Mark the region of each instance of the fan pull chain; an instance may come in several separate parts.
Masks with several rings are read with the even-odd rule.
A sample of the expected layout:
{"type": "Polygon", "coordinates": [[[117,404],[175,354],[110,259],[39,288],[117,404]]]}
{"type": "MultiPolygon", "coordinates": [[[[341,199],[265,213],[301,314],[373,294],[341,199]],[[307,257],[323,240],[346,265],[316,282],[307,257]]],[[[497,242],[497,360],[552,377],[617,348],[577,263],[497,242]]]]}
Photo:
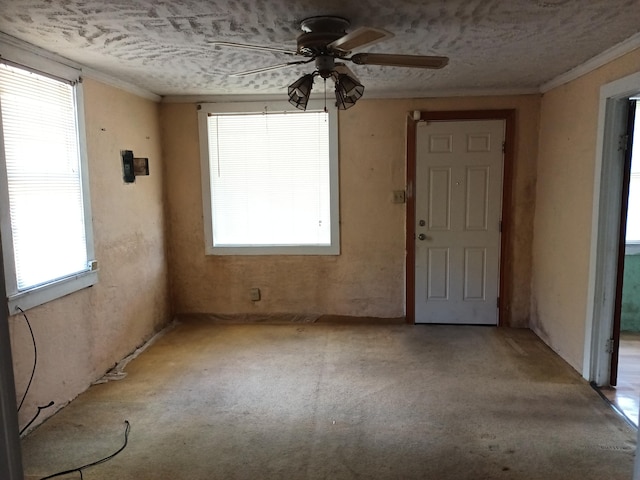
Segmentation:
{"type": "Polygon", "coordinates": [[[324,78],[324,113],[328,113],[327,106],[327,97],[326,82],[326,78],[324,78]]]}

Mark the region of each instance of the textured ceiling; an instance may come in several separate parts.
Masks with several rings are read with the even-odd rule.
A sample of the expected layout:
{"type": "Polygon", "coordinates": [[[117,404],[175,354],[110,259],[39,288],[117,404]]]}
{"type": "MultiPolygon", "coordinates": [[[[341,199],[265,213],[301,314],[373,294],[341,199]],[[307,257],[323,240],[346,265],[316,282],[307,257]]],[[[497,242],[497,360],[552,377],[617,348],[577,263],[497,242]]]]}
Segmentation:
{"type": "Polygon", "coordinates": [[[534,89],[640,31],[640,0],[214,0],[99,0],[0,0],[0,31],[160,95],[280,93],[296,78],[313,69],[311,65],[296,66],[246,77],[229,77],[230,73],[290,61],[290,57],[280,54],[210,46],[211,41],[230,41],[294,49],[300,20],[313,15],[339,15],[351,20],[351,29],[361,26],[379,27],[393,32],[395,37],[363,50],[374,52],[449,56],[450,64],[442,70],[432,70],[371,66],[351,66],[367,89],[364,95],[461,89],[534,89]]]}

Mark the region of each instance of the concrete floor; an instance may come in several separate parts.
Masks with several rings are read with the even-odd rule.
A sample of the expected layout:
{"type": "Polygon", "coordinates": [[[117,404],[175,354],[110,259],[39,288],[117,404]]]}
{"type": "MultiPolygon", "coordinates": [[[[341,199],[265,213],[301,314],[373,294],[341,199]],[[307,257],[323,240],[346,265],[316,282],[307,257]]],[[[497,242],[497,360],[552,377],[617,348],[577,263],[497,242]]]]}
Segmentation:
{"type": "MultiPolygon", "coordinates": [[[[616,415],[580,376],[529,331],[486,327],[382,325],[325,323],[272,325],[222,324],[200,319],[183,321],[127,366],[127,378],[94,386],[22,440],[26,478],[33,479],[88,463],[110,454],[122,446],[125,419],[132,424],[127,448],[113,459],[84,471],[85,480],[116,479],[440,479],[631,479],[635,446],[635,431],[616,415]]],[[[79,478],[78,472],[61,478],[79,478]]]]}

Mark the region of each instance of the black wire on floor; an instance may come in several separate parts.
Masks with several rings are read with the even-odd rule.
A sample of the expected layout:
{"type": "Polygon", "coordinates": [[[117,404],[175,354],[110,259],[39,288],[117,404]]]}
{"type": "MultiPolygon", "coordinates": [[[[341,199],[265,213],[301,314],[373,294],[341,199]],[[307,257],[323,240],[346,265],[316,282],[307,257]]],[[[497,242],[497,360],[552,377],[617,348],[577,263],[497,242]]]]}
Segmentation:
{"type": "Polygon", "coordinates": [[[22,435],[28,428],[38,417],[40,415],[41,411],[50,407],[54,405],[54,401],[50,401],[48,405],[42,406],[38,406],[37,408],[37,412],[31,420],[20,430],[19,435],[22,435]]]}
{"type": "MultiPolygon", "coordinates": [[[[33,345],[34,357],[33,365],[30,377],[28,383],[17,410],[19,412],[23,405],[32,384],[37,366],[38,358],[37,346],[34,333],[29,320],[23,309],[18,306],[18,307],[29,329],[33,345]]],[[[37,412],[31,420],[27,424],[27,425],[20,430],[19,435],[22,435],[28,428],[38,417],[40,415],[41,411],[54,405],[54,401],[50,401],[46,406],[37,406],[37,412]]]]}
{"type": "Polygon", "coordinates": [[[52,478],[61,476],[69,474],[69,473],[78,472],[80,475],[81,480],[82,480],[83,476],[82,470],[91,467],[107,462],[113,458],[125,449],[128,443],[128,438],[130,430],[130,424],[128,420],[125,420],[126,427],[125,428],[125,434],[124,444],[117,451],[112,454],[97,461],[75,468],[59,472],[42,478],[39,480],[47,480],[52,478]]]}
{"type": "Polygon", "coordinates": [[[28,318],[26,314],[22,308],[17,307],[22,314],[26,322],[30,332],[32,340],[34,352],[34,359],[33,366],[30,377],[26,388],[18,407],[18,413],[22,407],[31,386],[34,376],[37,364],[38,357],[37,354],[37,348],[34,333],[28,318]]]}

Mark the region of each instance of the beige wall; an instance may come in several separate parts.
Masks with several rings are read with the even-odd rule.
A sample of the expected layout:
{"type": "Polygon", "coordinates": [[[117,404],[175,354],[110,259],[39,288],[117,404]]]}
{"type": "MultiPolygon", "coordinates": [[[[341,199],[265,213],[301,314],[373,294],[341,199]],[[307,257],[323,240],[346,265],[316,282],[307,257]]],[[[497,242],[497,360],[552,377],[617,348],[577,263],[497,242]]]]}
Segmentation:
{"type": "Polygon", "coordinates": [[[543,96],[541,109],[535,221],[534,226],[532,301],[532,329],[575,368],[581,371],[583,362],[588,281],[591,238],[596,140],[600,87],[612,81],[640,70],[640,50],[636,50],[570,83],[552,90],[543,96]]]}
{"type": "MultiPolygon", "coordinates": [[[[23,426],[35,413],[37,405],[44,405],[52,399],[59,408],[75,397],[117,362],[169,321],[170,317],[163,203],[163,168],[160,142],[159,109],[157,104],[91,80],[84,80],[84,93],[91,197],[93,212],[96,257],[99,263],[99,280],[97,285],[27,311],[38,345],[38,365],[30,392],[20,413],[20,422],[23,426]],[[121,149],[132,149],[136,155],[149,158],[151,175],[147,177],[138,177],[135,184],[124,185],[120,155],[121,149]]],[[[32,345],[27,326],[20,315],[10,318],[11,339],[17,394],[20,400],[27,384],[33,361],[32,345]]],[[[39,422],[56,410],[52,408],[42,412],[39,422]]]]}
{"type": "Polygon", "coordinates": [[[165,104],[161,105],[164,153],[167,164],[167,193],[171,259],[172,296],[176,313],[258,313],[333,314],[380,317],[404,316],[405,205],[392,204],[392,191],[404,188],[406,180],[405,155],[405,119],[408,111],[417,110],[517,109],[517,134],[515,180],[513,197],[514,249],[514,275],[511,280],[513,295],[510,301],[513,326],[527,326],[529,320],[532,231],[539,106],[539,95],[526,96],[395,100],[361,100],[356,107],[339,114],[340,168],[341,255],[336,257],[283,256],[273,257],[242,257],[204,256],[200,167],[196,104],[165,104]],[[253,304],[249,299],[250,287],[259,287],[262,291],[262,300],[253,304]]]}

